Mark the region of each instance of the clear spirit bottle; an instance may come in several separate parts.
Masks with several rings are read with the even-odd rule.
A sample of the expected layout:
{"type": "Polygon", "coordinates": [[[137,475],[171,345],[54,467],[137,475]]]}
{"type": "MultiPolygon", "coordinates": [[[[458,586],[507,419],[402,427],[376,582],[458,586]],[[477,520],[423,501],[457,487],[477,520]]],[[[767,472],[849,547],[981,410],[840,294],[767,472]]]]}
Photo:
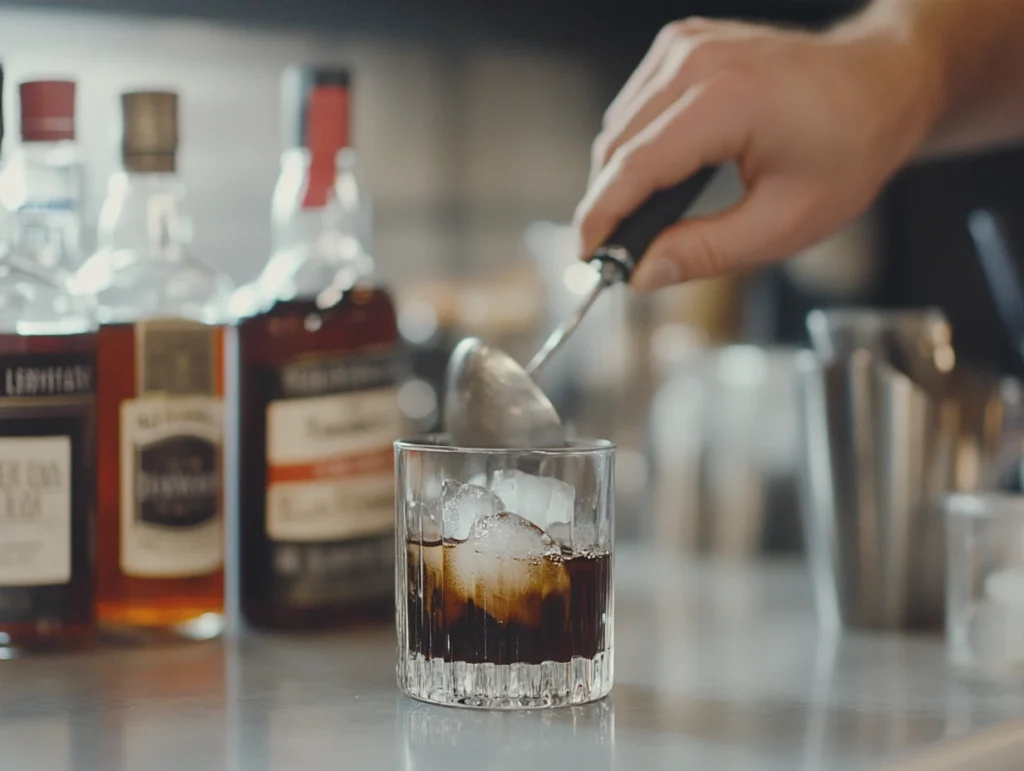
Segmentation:
{"type": "MultiPolygon", "coordinates": [[[[95,413],[96,349],[95,320],[89,300],[72,296],[52,264],[35,263],[13,248],[18,242],[18,213],[0,202],[0,659],[25,651],[86,646],[94,640],[93,535],[95,520],[95,413]]],[[[0,104],[0,147],[3,139],[2,108],[0,104]]],[[[2,98],[3,73],[0,67],[0,94],[2,98]]]]}

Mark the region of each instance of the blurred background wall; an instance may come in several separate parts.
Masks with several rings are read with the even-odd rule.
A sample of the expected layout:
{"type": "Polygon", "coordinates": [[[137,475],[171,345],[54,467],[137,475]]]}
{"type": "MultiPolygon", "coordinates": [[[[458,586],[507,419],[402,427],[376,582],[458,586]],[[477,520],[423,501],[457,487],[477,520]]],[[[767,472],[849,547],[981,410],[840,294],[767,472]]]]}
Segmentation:
{"type": "MultiPolygon", "coordinates": [[[[269,202],[281,149],[279,74],[288,64],[324,61],[348,64],[355,70],[354,135],[362,173],[375,203],[375,251],[385,278],[403,283],[464,268],[484,270],[517,253],[525,223],[537,217],[568,217],[586,179],[588,144],[607,92],[584,60],[549,51],[524,51],[510,45],[466,46],[454,51],[441,44],[375,32],[357,36],[327,31],[254,29],[241,22],[180,19],[0,8],[0,49],[11,85],[29,77],[68,76],[78,81],[79,136],[88,160],[90,210],[94,213],[102,198],[106,179],[117,163],[117,94],[132,88],[170,87],[181,91],[182,139],[181,170],[189,186],[198,251],[242,281],[251,278],[266,262],[269,239],[269,202]]],[[[5,107],[12,129],[17,126],[16,88],[7,88],[5,107]]]]}
{"type": "MultiPolygon", "coordinates": [[[[601,114],[664,23],[692,14],[770,20],[815,28],[861,6],[860,0],[423,0],[0,0],[0,55],[9,76],[4,105],[12,142],[17,124],[16,82],[26,78],[64,75],[78,81],[78,124],[89,172],[88,209],[95,214],[108,175],[117,165],[117,94],[130,88],[175,88],[181,93],[182,139],[180,166],[189,188],[198,252],[242,282],[253,278],[269,256],[269,201],[282,148],[279,78],[286,65],[321,62],[348,64],[354,71],[353,134],[362,178],[374,202],[373,252],[383,279],[399,290],[402,329],[412,346],[419,386],[408,402],[425,429],[437,423],[436,393],[450,346],[463,334],[480,334],[525,359],[552,321],[568,311],[580,292],[567,223],[586,183],[590,142],[600,126],[601,114]]],[[[685,478],[686,452],[706,453],[718,429],[699,422],[725,402],[708,395],[732,394],[720,458],[757,441],[727,427],[756,422],[754,415],[792,410],[792,397],[779,375],[788,365],[765,348],[803,343],[806,311],[822,305],[939,305],[952,320],[958,356],[1022,375],[1022,365],[998,323],[964,226],[968,211],[980,205],[996,206],[1024,223],[1024,151],[1010,150],[914,167],[898,176],[864,218],[781,267],[665,291],[649,302],[609,297],[578,341],[546,375],[544,384],[560,411],[582,431],[613,437],[620,445],[621,533],[643,531],[639,518],[653,497],[680,495],[657,480],[685,478]],[[693,351],[738,342],[757,344],[734,355],[694,360],[693,351]]],[[[735,199],[741,188],[733,170],[726,169],[698,205],[711,211],[735,199]]],[[[795,461],[774,445],[764,445],[783,476],[795,461]]],[[[755,508],[769,493],[754,484],[748,497],[755,508]]]]}
{"type": "Polygon", "coordinates": [[[280,153],[279,74],[287,64],[325,61],[350,64],[355,70],[354,134],[363,176],[375,202],[375,251],[385,278],[402,283],[452,272],[484,272],[521,254],[523,230],[533,219],[567,220],[585,184],[590,144],[605,106],[663,22],[688,13],[739,13],[819,22],[852,4],[835,0],[782,0],[778,2],[690,2],[671,8],[652,2],[487,2],[388,0],[377,2],[306,0],[282,3],[271,0],[40,0],[0,4],[0,54],[10,75],[5,106],[11,127],[17,126],[16,82],[26,77],[71,76],[79,82],[79,135],[89,161],[91,211],[99,205],[106,177],[117,163],[117,95],[127,88],[168,87],[179,89],[183,100],[181,168],[190,187],[198,249],[240,281],[253,277],[267,256],[269,199],[280,153]]]}

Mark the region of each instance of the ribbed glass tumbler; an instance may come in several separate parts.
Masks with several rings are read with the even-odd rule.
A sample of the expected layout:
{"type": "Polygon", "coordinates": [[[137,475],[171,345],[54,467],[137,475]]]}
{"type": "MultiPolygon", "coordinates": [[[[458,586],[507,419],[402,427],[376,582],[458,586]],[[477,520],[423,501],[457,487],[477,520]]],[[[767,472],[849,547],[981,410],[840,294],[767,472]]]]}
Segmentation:
{"type": "Polygon", "coordinates": [[[614,445],[604,440],[575,441],[563,448],[539,450],[473,449],[448,446],[442,436],[396,442],[396,492],[397,524],[396,595],[399,687],[411,697],[439,704],[500,709],[577,705],[605,697],[612,687],[613,601],[612,561],[614,445]]]}

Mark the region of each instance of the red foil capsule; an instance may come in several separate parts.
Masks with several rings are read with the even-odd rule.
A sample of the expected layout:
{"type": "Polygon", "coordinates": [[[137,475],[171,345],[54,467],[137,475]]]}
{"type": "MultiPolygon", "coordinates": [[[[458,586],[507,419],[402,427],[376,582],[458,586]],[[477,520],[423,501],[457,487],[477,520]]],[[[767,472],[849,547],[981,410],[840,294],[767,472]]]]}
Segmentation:
{"type": "Polygon", "coordinates": [[[75,140],[75,83],[71,81],[43,80],[21,83],[20,88],[21,114],[21,139],[25,142],[75,140]]]}

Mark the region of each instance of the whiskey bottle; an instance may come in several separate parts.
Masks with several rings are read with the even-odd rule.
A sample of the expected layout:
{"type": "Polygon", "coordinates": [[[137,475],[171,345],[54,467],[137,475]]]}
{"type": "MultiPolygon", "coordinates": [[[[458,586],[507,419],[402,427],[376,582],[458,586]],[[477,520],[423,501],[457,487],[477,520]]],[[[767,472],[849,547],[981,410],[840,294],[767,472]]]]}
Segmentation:
{"type": "Polygon", "coordinates": [[[398,334],[394,308],[389,294],[372,280],[373,262],[365,249],[366,211],[348,139],[349,75],[345,70],[303,68],[285,73],[286,99],[294,104],[295,146],[285,152],[273,201],[274,253],[248,294],[257,309],[238,326],[240,459],[239,513],[242,614],[253,626],[294,629],[332,627],[393,616],[393,443],[401,428],[396,396],[398,334]]]}
{"type": "MultiPolygon", "coordinates": [[[[95,446],[95,319],[88,301],[72,295],[51,267],[31,262],[12,248],[18,241],[18,214],[0,202],[0,659],[30,650],[84,647],[94,640],[93,558],[95,446]]],[[[0,103],[0,149],[3,141],[2,107],[0,103]]],[[[0,93],[2,97],[3,73],[0,66],[0,93]]]]}
{"type": "Polygon", "coordinates": [[[76,290],[97,297],[99,319],[97,412],[100,429],[98,440],[97,616],[102,631],[143,641],[173,637],[203,639],[219,635],[224,627],[223,548],[224,344],[228,302],[232,288],[228,278],[193,256],[189,249],[191,228],[183,206],[183,184],[177,174],[178,125],[176,93],[138,92],[122,94],[122,170],[112,176],[99,218],[98,248],[76,275],[76,290]]]}
{"type": "Polygon", "coordinates": [[[19,87],[21,144],[15,149],[0,175],[0,200],[5,209],[11,212],[17,225],[11,248],[24,258],[65,280],[80,265],[82,254],[80,248],[82,224],[83,170],[79,146],[76,141],[75,112],[75,82],[63,80],[24,81],[19,87]]]}

